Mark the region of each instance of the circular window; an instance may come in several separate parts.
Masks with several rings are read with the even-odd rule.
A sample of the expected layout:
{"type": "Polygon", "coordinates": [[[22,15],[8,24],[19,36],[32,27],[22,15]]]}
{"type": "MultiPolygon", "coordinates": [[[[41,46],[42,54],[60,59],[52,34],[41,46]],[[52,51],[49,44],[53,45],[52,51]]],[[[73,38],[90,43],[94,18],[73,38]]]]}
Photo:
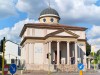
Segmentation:
{"type": "Polygon", "coordinates": [[[46,19],[44,17],[43,22],[46,22],[46,19]]]}
{"type": "Polygon", "coordinates": [[[54,20],[55,19],[51,18],[51,22],[54,22],[54,20]]]}

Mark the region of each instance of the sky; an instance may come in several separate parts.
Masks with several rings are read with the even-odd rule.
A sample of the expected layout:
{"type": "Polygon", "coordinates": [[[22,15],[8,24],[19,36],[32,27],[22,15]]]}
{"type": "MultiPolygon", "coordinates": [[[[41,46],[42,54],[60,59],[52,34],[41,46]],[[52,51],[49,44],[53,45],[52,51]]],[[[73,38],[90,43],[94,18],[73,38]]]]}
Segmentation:
{"type": "MultiPolygon", "coordinates": [[[[89,28],[86,31],[86,35],[88,43],[91,45],[95,45],[95,50],[96,50],[100,49],[100,0],[50,0],[50,7],[53,8],[58,11],[59,14],[61,18],[60,23],[63,24],[67,25],[76,26],[84,27],[89,28]]],[[[13,41],[17,43],[20,43],[20,39],[19,35],[24,24],[29,23],[36,23],[38,22],[38,18],[42,10],[48,8],[49,2],[49,0],[0,0],[0,40],[5,36],[7,40],[9,40],[13,41]]]]}

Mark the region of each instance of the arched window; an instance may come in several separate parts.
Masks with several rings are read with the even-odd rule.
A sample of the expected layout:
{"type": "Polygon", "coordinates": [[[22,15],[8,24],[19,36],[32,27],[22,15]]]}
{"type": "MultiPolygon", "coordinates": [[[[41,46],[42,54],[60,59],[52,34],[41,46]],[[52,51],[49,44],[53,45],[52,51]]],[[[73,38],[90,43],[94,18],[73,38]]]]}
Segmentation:
{"type": "Polygon", "coordinates": [[[49,20],[52,22],[54,22],[54,19],[52,18],[49,20]]]}
{"type": "Polygon", "coordinates": [[[46,22],[46,20],[47,19],[43,18],[43,22],[46,22]]]}

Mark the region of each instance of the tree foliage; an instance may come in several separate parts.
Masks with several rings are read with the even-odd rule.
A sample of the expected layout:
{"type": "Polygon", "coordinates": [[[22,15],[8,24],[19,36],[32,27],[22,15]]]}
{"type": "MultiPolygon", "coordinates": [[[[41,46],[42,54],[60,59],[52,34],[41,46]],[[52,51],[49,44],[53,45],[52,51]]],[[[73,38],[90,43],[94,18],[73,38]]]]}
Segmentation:
{"type": "Polygon", "coordinates": [[[96,64],[100,63],[100,50],[98,50],[97,53],[93,52],[90,53],[91,56],[94,57],[94,62],[92,62],[96,64]]]}
{"type": "Polygon", "coordinates": [[[97,51],[97,56],[99,56],[100,54],[100,50],[97,51]]]}
{"type": "Polygon", "coordinates": [[[97,58],[99,64],[100,62],[100,48],[97,52],[97,58]]]}
{"type": "Polygon", "coordinates": [[[91,47],[87,42],[86,44],[86,56],[89,56],[91,52],[91,47]]]}

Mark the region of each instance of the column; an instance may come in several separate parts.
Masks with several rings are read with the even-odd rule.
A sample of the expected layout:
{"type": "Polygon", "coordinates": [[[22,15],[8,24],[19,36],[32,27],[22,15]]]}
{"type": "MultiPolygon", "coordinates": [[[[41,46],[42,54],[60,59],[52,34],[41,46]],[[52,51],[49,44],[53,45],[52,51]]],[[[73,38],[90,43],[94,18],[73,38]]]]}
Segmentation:
{"type": "Polygon", "coordinates": [[[35,30],[36,29],[32,28],[32,36],[36,35],[35,34],[35,30]]]}
{"type": "Polygon", "coordinates": [[[46,62],[46,57],[47,53],[46,48],[47,50],[46,45],[46,43],[43,43],[44,47],[43,52],[43,64],[47,63],[46,62]]]}
{"type": "Polygon", "coordinates": [[[75,42],[75,63],[77,66],[77,42],[75,42]]]}
{"type": "Polygon", "coordinates": [[[88,69],[90,69],[90,58],[88,58],[88,69]]]}
{"type": "Polygon", "coordinates": [[[26,59],[25,57],[25,61],[28,65],[29,61],[29,53],[28,49],[29,51],[28,47],[28,43],[26,43],[25,46],[25,55],[26,59]]]}
{"type": "Polygon", "coordinates": [[[49,41],[49,47],[50,59],[50,65],[51,63],[51,41],[49,41]]]}
{"type": "Polygon", "coordinates": [[[29,63],[29,42],[27,45],[27,49],[28,59],[28,65],[29,63]]]}
{"type": "Polygon", "coordinates": [[[29,50],[29,63],[30,65],[32,61],[31,60],[32,56],[31,52],[32,54],[31,50],[32,48],[31,47],[31,43],[29,43],[29,48],[28,46],[29,50]]]}
{"type": "Polygon", "coordinates": [[[78,62],[81,63],[81,57],[80,53],[81,49],[80,47],[82,46],[78,45],[78,53],[79,57],[78,58],[78,62]]]}
{"type": "Polygon", "coordinates": [[[59,41],[57,41],[57,65],[59,65],[59,57],[60,53],[59,55],[60,50],[59,41]]]}
{"type": "Polygon", "coordinates": [[[34,44],[36,43],[32,43],[32,47],[33,51],[32,49],[32,55],[33,57],[32,58],[33,62],[32,62],[34,65],[34,44]]]}
{"type": "Polygon", "coordinates": [[[49,64],[48,61],[47,57],[47,53],[49,53],[49,43],[47,41],[46,46],[46,59],[45,63],[48,64],[49,64]]]}
{"type": "Polygon", "coordinates": [[[33,64],[34,60],[33,61],[34,57],[34,45],[35,44],[31,43],[29,45],[29,64],[33,64]]]}
{"type": "Polygon", "coordinates": [[[83,55],[84,59],[83,57],[83,63],[85,67],[84,66],[84,70],[88,69],[86,68],[87,64],[86,59],[86,43],[84,43],[82,47],[83,55]]]}
{"type": "Polygon", "coordinates": [[[67,43],[67,63],[69,66],[69,60],[70,62],[69,58],[70,60],[69,54],[70,56],[69,50],[70,46],[68,41],[67,43]]]}

